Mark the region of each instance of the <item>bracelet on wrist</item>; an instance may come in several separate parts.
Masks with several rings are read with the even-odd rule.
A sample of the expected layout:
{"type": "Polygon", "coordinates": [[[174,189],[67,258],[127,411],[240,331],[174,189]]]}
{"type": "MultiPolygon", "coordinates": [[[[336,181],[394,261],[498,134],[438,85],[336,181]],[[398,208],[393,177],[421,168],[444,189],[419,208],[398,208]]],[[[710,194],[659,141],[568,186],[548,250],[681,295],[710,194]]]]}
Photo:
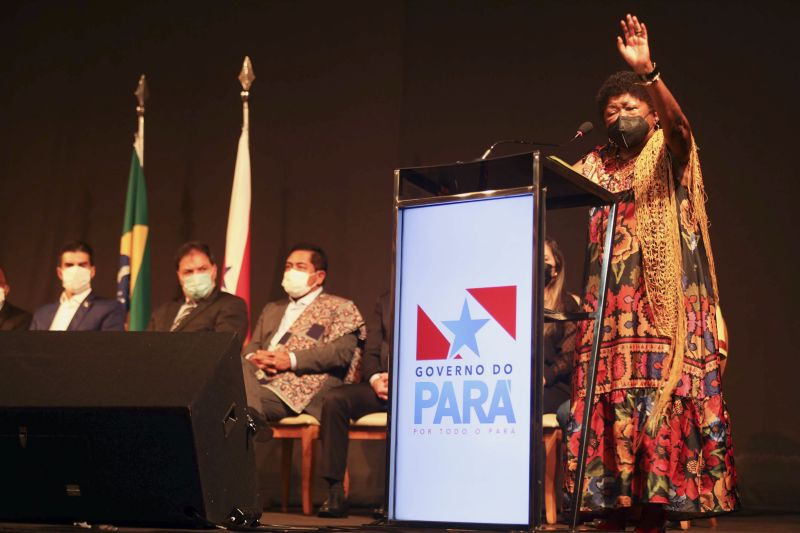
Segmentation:
{"type": "Polygon", "coordinates": [[[653,61],[653,69],[648,73],[644,74],[640,74],[639,77],[641,81],[644,85],[650,85],[660,79],[661,74],[657,64],[653,61]]]}

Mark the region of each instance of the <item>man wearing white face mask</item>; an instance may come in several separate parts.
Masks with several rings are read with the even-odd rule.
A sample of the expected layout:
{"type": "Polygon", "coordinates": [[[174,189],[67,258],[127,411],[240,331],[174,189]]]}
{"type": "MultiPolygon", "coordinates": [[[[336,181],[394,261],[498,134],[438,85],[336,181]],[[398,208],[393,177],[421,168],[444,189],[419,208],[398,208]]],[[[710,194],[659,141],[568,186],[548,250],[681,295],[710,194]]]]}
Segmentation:
{"type": "Polygon", "coordinates": [[[282,286],[290,298],[266,304],[256,324],[252,340],[243,350],[243,365],[248,404],[268,421],[275,421],[304,412],[320,419],[324,394],[335,386],[357,380],[358,362],[366,333],[362,316],[352,301],[323,292],[328,266],[324,251],[314,244],[299,244],[292,247],[286,262],[282,286]]]}
{"type": "Polygon", "coordinates": [[[244,341],[248,327],[248,315],[245,301],[237,296],[221,291],[217,284],[217,268],[214,256],[207,244],[197,241],[191,241],[182,245],[175,254],[175,262],[178,280],[182,293],[181,298],[165,303],[155,310],[148,325],[147,331],[182,332],[228,332],[237,334],[240,342],[244,341]]]}
{"type": "Polygon", "coordinates": [[[100,298],[92,291],[91,282],[96,272],[93,260],[94,255],[91,246],[81,241],[70,241],[62,247],[59,257],[59,264],[56,269],[58,276],[62,283],[63,291],[59,301],[40,307],[34,314],[30,330],[73,331],[124,331],[125,309],[117,300],[100,298]]]}

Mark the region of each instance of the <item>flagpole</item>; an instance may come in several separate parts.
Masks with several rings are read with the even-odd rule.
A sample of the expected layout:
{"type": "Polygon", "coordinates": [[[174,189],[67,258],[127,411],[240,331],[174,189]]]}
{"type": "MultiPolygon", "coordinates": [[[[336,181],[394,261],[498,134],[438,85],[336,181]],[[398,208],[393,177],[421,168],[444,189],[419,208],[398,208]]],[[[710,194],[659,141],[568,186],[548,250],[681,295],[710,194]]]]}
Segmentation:
{"type": "MultiPolygon", "coordinates": [[[[248,167],[249,165],[249,92],[255,78],[252,62],[248,55],[244,57],[242,68],[238,77],[242,88],[240,95],[242,102],[242,130],[247,133],[248,145],[248,167]]],[[[250,274],[249,257],[249,215],[250,207],[248,204],[248,232],[246,246],[247,250],[246,257],[242,262],[242,268],[240,267],[240,276],[247,276],[245,294],[239,294],[239,296],[244,298],[247,304],[248,322],[248,330],[246,336],[245,342],[249,342],[251,333],[250,320],[251,315],[250,304],[250,295],[249,278],[250,274]]],[[[252,180],[248,174],[248,181],[252,180]]],[[[248,184],[248,189],[250,188],[250,184],[248,184]]]]}
{"type": "Polygon", "coordinates": [[[131,160],[120,244],[120,264],[117,276],[117,297],[129,312],[126,328],[131,331],[141,331],[145,329],[150,318],[151,300],[150,244],[147,200],[143,161],[144,145],[144,123],[145,103],[148,97],[148,92],[145,75],[141,74],[135,92],[137,103],[138,128],[134,136],[133,151],[131,160]]]}
{"type": "Polygon", "coordinates": [[[137,99],[138,104],[136,108],[138,119],[138,130],[136,136],[135,145],[137,153],[139,157],[141,166],[144,167],[144,128],[145,102],[149,96],[149,92],[147,87],[145,74],[141,74],[136,90],[134,93],[137,99]]]}
{"type": "Polygon", "coordinates": [[[242,128],[249,131],[249,92],[255,77],[251,60],[250,60],[249,56],[245,56],[243,63],[242,68],[238,77],[242,87],[242,90],[240,94],[243,107],[243,123],[242,128]]]}
{"type": "Polygon", "coordinates": [[[247,55],[244,59],[238,79],[242,88],[240,95],[242,106],[242,126],[237,151],[226,236],[225,258],[222,290],[238,296],[244,300],[250,316],[250,222],[251,200],[251,173],[249,147],[249,93],[255,77],[251,60],[247,55]]]}

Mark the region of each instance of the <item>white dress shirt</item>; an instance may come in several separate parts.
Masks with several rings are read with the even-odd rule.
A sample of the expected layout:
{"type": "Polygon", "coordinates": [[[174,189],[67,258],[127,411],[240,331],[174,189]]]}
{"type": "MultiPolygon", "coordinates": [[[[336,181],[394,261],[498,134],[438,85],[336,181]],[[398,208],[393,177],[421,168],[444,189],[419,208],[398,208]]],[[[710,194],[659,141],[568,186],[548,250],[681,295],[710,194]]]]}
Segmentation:
{"type": "MultiPolygon", "coordinates": [[[[288,331],[297,319],[316,298],[323,290],[322,286],[321,286],[302,297],[296,300],[291,299],[285,311],[278,329],[271,339],[269,350],[274,350],[278,348],[282,338],[288,331]]],[[[289,352],[290,364],[291,370],[295,370],[297,361],[294,352],[289,352]]]]}
{"type": "Polygon", "coordinates": [[[91,287],[80,293],[76,294],[71,297],[67,297],[66,293],[62,292],[59,302],[60,304],[51,324],[49,330],[54,331],[66,331],[78,310],[92,290],[91,287]]]}
{"type": "Polygon", "coordinates": [[[322,291],[322,286],[296,300],[291,299],[286,309],[276,332],[270,341],[269,350],[275,350],[279,345],[281,339],[288,331],[297,319],[302,313],[316,298],[322,291]]]}

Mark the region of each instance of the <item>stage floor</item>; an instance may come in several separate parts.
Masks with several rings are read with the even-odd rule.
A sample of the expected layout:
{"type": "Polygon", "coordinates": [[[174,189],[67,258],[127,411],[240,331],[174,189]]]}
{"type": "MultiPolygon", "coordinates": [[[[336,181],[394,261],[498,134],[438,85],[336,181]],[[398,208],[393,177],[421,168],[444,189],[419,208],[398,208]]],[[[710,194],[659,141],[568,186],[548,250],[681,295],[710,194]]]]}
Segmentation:
{"type": "MultiPolygon", "coordinates": [[[[356,511],[347,518],[339,519],[322,519],[315,516],[307,516],[297,513],[264,512],[260,520],[262,528],[252,531],[321,532],[348,531],[400,531],[410,533],[417,533],[443,531],[455,532],[468,530],[454,529],[432,529],[380,526],[370,525],[373,521],[366,510],[356,511]]],[[[689,531],[712,533],[800,533],[800,514],[785,514],[775,515],[744,513],[717,518],[717,528],[710,528],[707,520],[695,521],[689,531]]],[[[59,533],[77,533],[91,531],[100,531],[122,533],[170,533],[202,530],[144,528],[117,528],[109,526],[94,527],[90,529],[74,526],[42,524],[6,524],[0,524],[0,533],[31,533],[36,532],[59,533]]],[[[568,526],[561,524],[551,526],[544,526],[542,531],[566,531],[568,526]]],[[[581,527],[582,531],[597,531],[593,527],[581,527]]],[[[667,531],[679,531],[676,527],[667,531]]]]}
{"type": "MultiPolygon", "coordinates": [[[[727,516],[717,517],[717,528],[710,528],[708,520],[699,520],[694,523],[689,531],[712,533],[800,533],[800,514],[790,514],[774,515],[743,513],[727,516]]],[[[268,526],[278,524],[305,527],[352,528],[356,527],[361,531],[377,531],[388,528],[374,527],[368,525],[374,520],[370,517],[353,514],[347,518],[341,519],[322,519],[315,516],[305,516],[301,514],[288,514],[269,512],[264,512],[261,518],[261,523],[268,526]]],[[[550,526],[543,526],[542,531],[568,531],[567,525],[561,524],[550,526]]],[[[437,530],[401,528],[405,532],[420,532],[437,530]]],[[[586,526],[581,530],[590,531],[597,531],[594,527],[586,526]]],[[[676,528],[669,528],[668,531],[680,531],[676,528]]],[[[629,527],[627,531],[632,531],[633,527],[629,527]]],[[[392,527],[395,531],[400,528],[392,527]]],[[[460,531],[454,529],[446,531],[460,531]]]]}

